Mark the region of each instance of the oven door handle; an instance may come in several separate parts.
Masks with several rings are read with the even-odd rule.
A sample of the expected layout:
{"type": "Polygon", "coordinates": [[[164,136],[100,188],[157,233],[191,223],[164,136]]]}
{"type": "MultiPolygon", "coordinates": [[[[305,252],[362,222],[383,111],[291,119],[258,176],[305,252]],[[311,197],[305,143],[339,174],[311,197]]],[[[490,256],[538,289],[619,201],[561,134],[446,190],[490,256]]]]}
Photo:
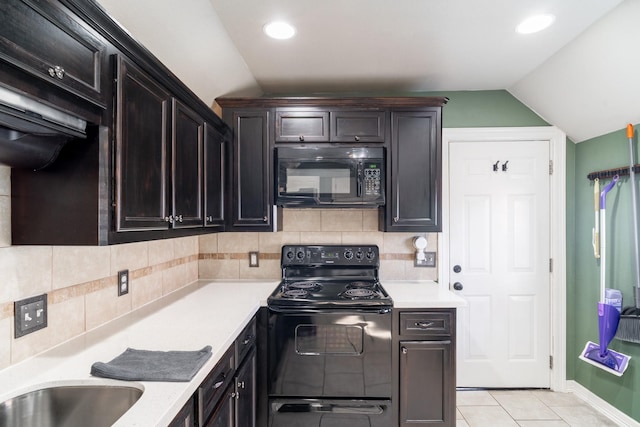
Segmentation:
{"type": "Polygon", "coordinates": [[[313,314],[321,314],[325,313],[327,314],[346,313],[344,312],[353,313],[385,314],[391,313],[392,309],[391,307],[354,308],[351,307],[347,308],[300,308],[284,307],[268,306],[269,310],[279,313],[288,314],[304,314],[308,313],[313,314]]]}

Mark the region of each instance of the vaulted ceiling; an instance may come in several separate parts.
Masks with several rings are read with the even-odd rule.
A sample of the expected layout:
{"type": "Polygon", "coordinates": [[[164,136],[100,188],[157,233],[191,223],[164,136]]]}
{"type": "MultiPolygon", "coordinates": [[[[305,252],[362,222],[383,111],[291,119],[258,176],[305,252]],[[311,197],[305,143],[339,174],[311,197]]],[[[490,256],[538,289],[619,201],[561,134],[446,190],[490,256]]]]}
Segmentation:
{"type": "Polygon", "coordinates": [[[310,2],[298,0],[184,0],[178,3],[170,0],[98,0],[107,11],[147,47],[208,104],[221,95],[314,94],[344,92],[407,93],[416,92],[505,89],[547,121],[565,131],[572,140],[578,142],[640,122],[640,109],[636,100],[640,94],[640,61],[635,43],[640,37],[640,0],[341,0],[310,2]],[[551,27],[539,33],[528,35],[517,34],[514,29],[521,20],[534,13],[552,13],[557,17],[551,27]],[[297,36],[288,40],[271,40],[262,33],[263,24],[273,20],[287,20],[297,28],[297,36]]]}

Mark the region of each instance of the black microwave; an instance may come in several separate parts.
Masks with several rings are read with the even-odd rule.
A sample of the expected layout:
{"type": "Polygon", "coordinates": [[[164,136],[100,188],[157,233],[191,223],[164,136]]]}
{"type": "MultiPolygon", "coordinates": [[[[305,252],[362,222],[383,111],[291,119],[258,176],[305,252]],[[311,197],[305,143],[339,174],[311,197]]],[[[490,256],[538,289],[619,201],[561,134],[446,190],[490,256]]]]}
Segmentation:
{"type": "Polygon", "coordinates": [[[288,207],[377,207],[385,204],[385,155],[384,148],[378,147],[279,147],[275,149],[276,169],[276,205],[288,207]]]}

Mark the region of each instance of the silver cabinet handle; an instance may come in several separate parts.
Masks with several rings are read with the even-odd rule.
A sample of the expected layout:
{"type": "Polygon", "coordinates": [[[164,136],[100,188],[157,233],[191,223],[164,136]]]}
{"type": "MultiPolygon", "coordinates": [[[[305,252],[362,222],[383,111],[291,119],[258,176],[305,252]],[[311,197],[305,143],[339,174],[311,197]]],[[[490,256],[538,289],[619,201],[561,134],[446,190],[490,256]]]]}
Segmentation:
{"type": "Polygon", "coordinates": [[[211,216],[207,216],[206,220],[209,222],[213,222],[213,217],[211,216]]]}
{"type": "Polygon", "coordinates": [[[165,222],[172,223],[174,222],[174,218],[173,215],[169,215],[164,218],[165,222]]]}
{"type": "Polygon", "coordinates": [[[417,321],[419,322],[415,322],[415,326],[421,328],[426,329],[434,325],[434,322],[433,322],[417,321]]]}
{"type": "Polygon", "coordinates": [[[408,353],[408,349],[406,347],[402,347],[401,351],[402,351],[403,354],[407,354],[408,353]]]}
{"type": "Polygon", "coordinates": [[[360,137],[356,135],[354,138],[355,142],[359,142],[360,141],[360,137]]]}
{"type": "Polygon", "coordinates": [[[300,135],[299,137],[299,141],[303,142],[305,139],[304,135],[300,135]]]}
{"type": "Polygon", "coordinates": [[[266,216],[264,216],[263,219],[264,222],[267,222],[268,221],[268,217],[266,216]]]}
{"type": "Polygon", "coordinates": [[[178,215],[177,217],[176,215],[176,220],[181,223],[183,222],[183,215],[178,215]]]}
{"type": "Polygon", "coordinates": [[[65,74],[65,69],[59,66],[55,66],[48,69],[48,72],[51,77],[55,77],[59,79],[63,79],[65,74]]]}

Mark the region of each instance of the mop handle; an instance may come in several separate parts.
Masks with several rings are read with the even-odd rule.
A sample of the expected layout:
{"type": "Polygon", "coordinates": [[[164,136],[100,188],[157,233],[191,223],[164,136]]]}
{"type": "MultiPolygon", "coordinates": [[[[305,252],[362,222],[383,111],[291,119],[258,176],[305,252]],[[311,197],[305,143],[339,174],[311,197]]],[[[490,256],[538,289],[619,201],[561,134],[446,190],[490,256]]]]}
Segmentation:
{"type": "Polygon", "coordinates": [[[633,140],[634,134],[634,128],[632,124],[627,124],[627,134],[629,149],[630,164],[629,169],[632,198],[631,198],[633,218],[633,234],[634,254],[635,290],[634,295],[636,307],[640,307],[640,268],[638,230],[638,218],[636,192],[637,194],[634,166],[633,140]]]}
{"type": "Polygon", "coordinates": [[[615,185],[618,181],[619,177],[617,174],[613,177],[612,181],[605,186],[600,195],[600,219],[601,223],[600,232],[601,243],[600,254],[600,302],[604,303],[605,299],[606,263],[606,218],[605,214],[606,208],[606,195],[615,185]]]}

